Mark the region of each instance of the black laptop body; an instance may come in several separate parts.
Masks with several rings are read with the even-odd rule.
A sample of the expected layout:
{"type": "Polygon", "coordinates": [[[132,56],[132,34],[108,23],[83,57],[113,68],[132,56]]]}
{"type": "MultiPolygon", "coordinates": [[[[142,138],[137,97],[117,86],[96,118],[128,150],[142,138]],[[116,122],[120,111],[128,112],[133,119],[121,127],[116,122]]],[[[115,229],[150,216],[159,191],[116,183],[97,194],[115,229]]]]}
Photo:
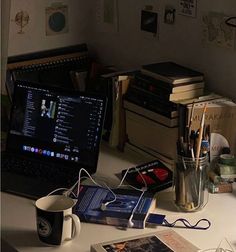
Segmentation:
{"type": "Polygon", "coordinates": [[[28,81],[17,81],[15,84],[9,128],[7,139],[6,151],[2,153],[1,162],[1,190],[7,192],[35,199],[48,194],[58,188],[70,188],[77,181],[80,168],[84,168],[91,174],[96,173],[102,131],[106,106],[106,98],[101,95],[62,89],[55,87],[41,86],[36,83],[32,83],[28,81]]]}

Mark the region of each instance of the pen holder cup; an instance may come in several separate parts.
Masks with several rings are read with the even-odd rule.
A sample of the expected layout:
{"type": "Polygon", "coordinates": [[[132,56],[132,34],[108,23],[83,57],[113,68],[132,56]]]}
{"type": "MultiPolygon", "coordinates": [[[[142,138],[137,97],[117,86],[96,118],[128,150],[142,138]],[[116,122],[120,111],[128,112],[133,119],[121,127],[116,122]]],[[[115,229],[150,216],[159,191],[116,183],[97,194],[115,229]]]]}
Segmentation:
{"type": "Polygon", "coordinates": [[[188,212],[201,210],[207,203],[208,199],[207,178],[207,171],[209,166],[208,157],[206,156],[198,158],[193,159],[188,157],[178,156],[178,160],[176,164],[174,179],[175,189],[175,203],[178,209],[182,211],[188,212]]]}

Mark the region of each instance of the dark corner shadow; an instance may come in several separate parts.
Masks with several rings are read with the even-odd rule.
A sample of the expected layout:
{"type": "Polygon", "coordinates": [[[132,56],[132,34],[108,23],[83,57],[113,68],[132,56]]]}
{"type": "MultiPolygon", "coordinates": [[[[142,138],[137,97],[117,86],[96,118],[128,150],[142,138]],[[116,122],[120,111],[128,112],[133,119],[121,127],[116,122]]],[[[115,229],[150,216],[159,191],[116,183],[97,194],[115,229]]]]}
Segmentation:
{"type": "Polygon", "coordinates": [[[46,245],[44,244],[38,239],[37,232],[33,230],[12,230],[6,229],[8,230],[2,230],[2,238],[7,241],[11,241],[12,245],[16,247],[46,247],[46,245]]]}

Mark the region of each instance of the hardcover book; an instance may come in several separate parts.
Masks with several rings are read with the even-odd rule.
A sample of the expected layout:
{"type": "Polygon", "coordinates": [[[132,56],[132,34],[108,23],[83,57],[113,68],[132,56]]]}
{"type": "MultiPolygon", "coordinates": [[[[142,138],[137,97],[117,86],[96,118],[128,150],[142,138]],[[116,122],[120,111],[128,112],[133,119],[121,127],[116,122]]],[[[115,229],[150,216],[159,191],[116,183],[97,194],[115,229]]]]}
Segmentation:
{"type": "Polygon", "coordinates": [[[142,188],[145,184],[146,183],[148,190],[153,192],[157,192],[172,186],[173,182],[173,173],[165,164],[158,160],[153,160],[153,161],[145,163],[129,169],[122,170],[122,178],[126,173],[125,181],[134,186],[138,188],[142,188]]]}
{"type": "Polygon", "coordinates": [[[113,195],[109,189],[104,188],[96,186],[92,186],[82,185],[80,189],[77,203],[74,209],[74,213],[77,214],[82,222],[90,222],[94,223],[111,225],[123,227],[128,227],[128,221],[132,213],[135,206],[137,206],[133,215],[132,221],[134,224],[133,228],[145,228],[146,220],[148,217],[149,213],[153,212],[156,207],[156,199],[154,194],[150,192],[145,192],[143,196],[139,202],[141,191],[130,189],[114,189],[112,190],[116,196],[116,200],[114,200],[114,195],[113,195]],[[102,204],[104,204],[109,201],[110,203],[106,205],[106,209],[104,210],[101,209],[102,204]],[[111,202],[113,200],[115,201],[111,202]]]}
{"type": "Polygon", "coordinates": [[[145,90],[136,86],[133,86],[132,88],[143,94],[147,93],[145,94],[151,95],[157,100],[163,101],[166,102],[172,101],[173,102],[180,100],[189,99],[193,98],[198,97],[204,94],[204,90],[203,88],[199,88],[181,92],[175,93],[158,92],[158,90],[154,90],[150,91],[145,90]]]}
{"type": "Polygon", "coordinates": [[[135,113],[144,117],[151,120],[155,121],[168,127],[174,127],[178,126],[178,116],[172,118],[164,116],[156,112],[152,111],[128,101],[124,100],[124,109],[135,113]]]}
{"type": "Polygon", "coordinates": [[[141,73],[136,73],[135,78],[134,85],[147,91],[151,91],[151,92],[159,94],[160,93],[167,93],[169,94],[174,93],[178,93],[187,91],[195,89],[204,88],[205,84],[204,81],[197,81],[185,83],[176,84],[174,85],[171,83],[166,82],[141,73]]]}
{"type": "Polygon", "coordinates": [[[160,99],[156,96],[149,92],[144,92],[141,90],[136,89],[131,86],[124,97],[124,99],[135,104],[143,107],[149,110],[151,110],[160,114],[164,116],[172,118],[172,117],[176,117],[178,114],[177,104],[173,102],[165,100],[166,99],[160,99]]]}
{"type": "Polygon", "coordinates": [[[183,124],[179,124],[180,129],[179,132],[184,135],[185,128],[191,121],[191,129],[196,131],[200,128],[200,123],[204,106],[207,104],[205,118],[205,128],[208,128],[209,130],[208,134],[205,134],[204,137],[207,138],[210,144],[210,159],[211,161],[215,158],[221,154],[221,149],[224,147],[230,147],[232,154],[236,154],[236,105],[233,101],[226,97],[219,97],[215,96],[215,99],[204,100],[202,99],[198,101],[191,102],[189,103],[183,102],[183,104],[180,103],[179,109],[180,121],[183,124]]]}
{"type": "Polygon", "coordinates": [[[204,75],[203,77],[203,73],[175,63],[173,62],[159,62],[161,63],[156,63],[144,65],[142,66],[141,73],[148,75],[157,79],[165,81],[169,83],[175,84],[184,83],[195,81],[203,81],[204,75]]]}
{"type": "Polygon", "coordinates": [[[118,124],[123,123],[119,119],[121,111],[120,105],[122,96],[126,91],[128,85],[128,81],[122,81],[128,79],[135,74],[135,70],[130,70],[126,71],[118,71],[101,75],[98,84],[94,88],[90,90],[92,92],[101,93],[107,96],[108,99],[107,108],[104,124],[104,128],[103,139],[109,142],[112,147],[118,145],[119,139],[119,131],[122,127],[118,124]]]}
{"type": "Polygon", "coordinates": [[[200,250],[190,242],[174,231],[169,229],[170,230],[166,230],[155,232],[149,233],[126,238],[109,241],[91,245],[90,252],[115,252],[122,251],[133,252],[137,251],[142,252],[183,252],[196,252],[200,250]]]}
{"type": "Polygon", "coordinates": [[[176,147],[176,143],[178,138],[178,127],[168,127],[164,125],[137,114],[130,111],[126,110],[126,131],[129,143],[133,144],[143,149],[147,149],[152,150],[170,159],[175,159],[177,155],[176,147]]]}

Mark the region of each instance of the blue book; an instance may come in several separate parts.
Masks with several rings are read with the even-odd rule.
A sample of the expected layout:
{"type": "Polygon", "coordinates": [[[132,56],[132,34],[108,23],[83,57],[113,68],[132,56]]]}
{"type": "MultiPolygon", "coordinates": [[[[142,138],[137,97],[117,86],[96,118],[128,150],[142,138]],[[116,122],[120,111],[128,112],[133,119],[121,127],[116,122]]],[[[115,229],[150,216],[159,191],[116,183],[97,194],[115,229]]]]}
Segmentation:
{"type": "Polygon", "coordinates": [[[114,195],[108,189],[96,186],[84,185],[80,187],[80,190],[77,203],[74,209],[74,213],[77,214],[82,222],[88,222],[118,226],[123,227],[128,227],[128,222],[135,206],[137,205],[132,218],[133,226],[135,228],[145,228],[145,224],[149,214],[156,208],[156,199],[153,193],[149,192],[145,192],[138,204],[138,201],[142,192],[132,189],[114,189],[112,190],[116,196],[116,200],[113,202],[111,202],[114,198],[114,195]],[[101,206],[108,202],[112,203],[107,204],[106,209],[102,211],[101,206]]]}

